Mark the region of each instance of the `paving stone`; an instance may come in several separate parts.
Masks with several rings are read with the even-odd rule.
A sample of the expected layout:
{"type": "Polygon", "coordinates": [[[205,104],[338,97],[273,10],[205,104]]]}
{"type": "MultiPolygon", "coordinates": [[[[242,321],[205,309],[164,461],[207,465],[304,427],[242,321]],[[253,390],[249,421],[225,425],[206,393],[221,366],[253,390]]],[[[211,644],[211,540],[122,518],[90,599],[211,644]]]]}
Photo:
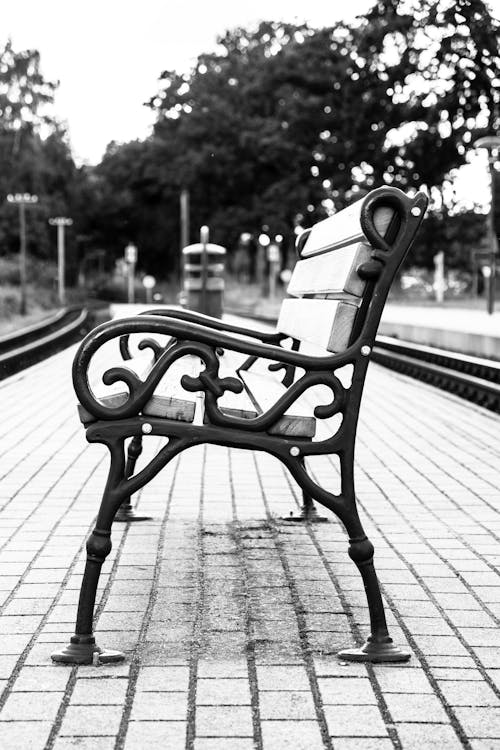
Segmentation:
{"type": "Polygon", "coordinates": [[[137,750],[142,747],[147,748],[181,748],[185,746],[186,734],[186,726],[185,722],[179,721],[130,721],[128,727],[124,746],[124,750],[137,750]]]}
{"type": "Polygon", "coordinates": [[[124,705],[127,691],[128,681],[123,678],[101,678],[98,682],[90,678],[77,678],[74,689],[70,699],[71,705],[124,705]]]}
{"type": "Polygon", "coordinates": [[[228,660],[223,658],[219,660],[209,659],[200,659],[198,663],[197,672],[199,678],[209,677],[218,678],[248,678],[248,666],[245,660],[240,658],[228,660]]]}
{"type": "Polygon", "coordinates": [[[313,720],[317,717],[311,693],[307,691],[262,691],[259,697],[260,715],[262,720],[279,720],[277,719],[299,720],[308,719],[313,720]]]}
{"type": "Polygon", "coordinates": [[[346,677],[337,678],[319,678],[318,683],[323,703],[325,704],[340,705],[344,704],[351,705],[363,705],[376,704],[377,700],[371,684],[368,678],[346,677]]]}
{"type": "Polygon", "coordinates": [[[50,721],[7,721],[0,724],[2,750],[44,750],[46,746],[46,742],[50,733],[52,726],[50,721]]]}
{"type": "Polygon", "coordinates": [[[215,678],[208,679],[199,678],[197,682],[196,691],[196,701],[197,705],[250,705],[251,701],[249,685],[247,679],[215,678]]]}
{"type": "Polygon", "coordinates": [[[439,681],[439,687],[442,692],[447,703],[452,706],[500,706],[500,701],[488,684],[484,682],[474,681],[439,681]]]}
{"type": "Polygon", "coordinates": [[[117,734],[120,723],[123,708],[118,706],[106,706],[105,709],[101,706],[69,706],[63,719],[59,734],[62,736],[113,736],[117,734]]]}
{"type": "Polygon", "coordinates": [[[273,721],[267,720],[262,722],[263,750],[298,750],[323,750],[324,746],[318,724],[312,721],[273,721]]]}
{"type": "Polygon", "coordinates": [[[463,748],[463,744],[458,738],[451,726],[440,724],[430,724],[402,723],[397,725],[397,730],[401,743],[402,750],[422,750],[422,748],[431,748],[438,747],[442,750],[459,750],[463,748]]]}
{"type": "Polygon", "coordinates": [[[159,692],[138,692],[134,697],[132,706],[131,721],[186,721],[187,713],[188,698],[187,693],[175,692],[167,692],[163,693],[159,692]]]}
{"type": "Polygon", "coordinates": [[[234,737],[226,738],[218,737],[216,738],[195,738],[194,745],[194,750],[255,750],[255,745],[253,739],[247,738],[238,738],[234,737]]]}
{"type": "Polygon", "coordinates": [[[386,693],[384,697],[390,713],[394,722],[418,722],[447,723],[449,720],[443,707],[438,698],[433,695],[409,693],[400,694],[396,693],[386,693]]]}
{"type": "Polygon", "coordinates": [[[53,750],[97,750],[114,750],[116,741],[114,737],[105,737],[101,736],[95,737],[89,737],[75,736],[73,737],[61,737],[57,738],[53,746],[53,750]]]}
{"type": "Polygon", "coordinates": [[[65,667],[45,666],[38,667],[24,666],[19,673],[14,684],[12,689],[14,692],[21,691],[25,692],[29,691],[38,692],[60,692],[65,690],[71,674],[70,670],[65,667]]]}
{"type": "Polygon", "coordinates": [[[250,707],[244,706],[198,706],[196,710],[196,735],[200,737],[226,737],[230,736],[243,737],[253,737],[253,733],[252,716],[250,707]]]}
{"type": "MultiPolygon", "coordinates": [[[[389,738],[372,738],[364,737],[362,741],[362,746],[363,750],[391,750],[394,746],[392,742],[389,738]]],[[[335,737],[335,750],[360,750],[360,742],[359,738],[341,738],[335,737]]]]}
{"type": "Polygon", "coordinates": [[[53,692],[43,693],[42,692],[20,692],[12,693],[8,696],[7,700],[0,713],[0,719],[3,721],[31,721],[54,720],[64,695],[64,692],[53,692]]]}
{"type": "Polygon", "coordinates": [[[489,707],[463,707],[459,706],[454,709],[458,719],[462,725],[467,736],[478,738],[491,738],[500,739],[500,708],[496,705],[489,707]]]}
{"type": "Polygon", "coordinates": [[[311,689],[306,671],[303,666],[274,666],[270,665],[268,666],[257,666],[257,672],[258,686],[260,691],[271,690],[275,690],[277,685],[284,690],[299,691],[311,689]]]}
{"type": "Polygon", "coordinates": [[[136,685],[136,691],[155,692],[186,692],[188,688],[189,678],[189,668],[186,666],[164,666],[162,667],[142,667],[139,672],[136,685]]]}
{"type": "Polygon", "coordinates": [[[324,710],[330,736],[335,737],[383,737],[387,736],[387,731],[378,708],[366,705],[360,706],[353,705],[349,706],[347,705],[337,706],[325,705],[324,710]]]}

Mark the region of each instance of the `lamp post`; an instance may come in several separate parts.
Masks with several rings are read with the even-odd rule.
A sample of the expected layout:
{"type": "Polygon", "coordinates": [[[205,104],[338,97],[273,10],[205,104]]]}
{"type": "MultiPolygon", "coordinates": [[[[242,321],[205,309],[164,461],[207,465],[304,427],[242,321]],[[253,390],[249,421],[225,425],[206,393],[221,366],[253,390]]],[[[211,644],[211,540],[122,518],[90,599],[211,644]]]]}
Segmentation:
{"type": "Polygon", "coordinates": [[[58,297],[61,306],[64,306],[66,301],[65,296],[65,227],[73,225],[73,219],[66,217],[55,217],[49,219],[48,222],[51,226],[57,226],[57,239],[58,261],[58,297]]]}
{"type": "Polygon", "coordinates": [[[20,254],[19,258],[20,280],[20,289],[21,293],[20,306],[20,314],[25,316],[27,309],[27,294],[26,261],[26,230],[25,209],[26,205],[32,205],[38,203],[38,196],[27,193],[7,194],[7,202],[18,205],[19,213],[20,241],[20,254]]]}
{"type": "Polygon", "coordinates": [[[491,182],[491,202],[488,220],[488,230],[490,251],[489,256],[489,272],[485,275],[487,287],[487,313],[491,315],[494,311],[497,242],[494,220],[495,204],[495,173],[494,164],[497,157],[500,146],[500,137],[496,136],[486,136],[476,140],[473,144],[475,148],[483,148],[487,149],[490,176],[491,182]]]}

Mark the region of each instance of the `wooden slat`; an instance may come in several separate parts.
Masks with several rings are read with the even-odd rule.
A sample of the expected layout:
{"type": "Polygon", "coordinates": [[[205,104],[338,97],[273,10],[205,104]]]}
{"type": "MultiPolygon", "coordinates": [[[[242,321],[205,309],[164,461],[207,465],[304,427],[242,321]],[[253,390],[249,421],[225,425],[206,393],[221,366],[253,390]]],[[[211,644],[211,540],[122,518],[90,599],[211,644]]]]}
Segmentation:
{"type": "MultiPolygon", "coordinates": [[[[316,420],[309,405],[304,402],[301,396],[269,431],[270,434],[312,438],[315,434],[316,420]]],[[[268,376],[250,371],[244,371],[239,374],[247,389],[252,395],[259,408],[259,412],[263,413],[269,410],[287,390],[284,385],[270,375],[268,376]]]]}
{"type": "MultiPolygon", "coordinates": [[[[328,250],[332,250],[361,241],[367,241],[360,226],[360,211],[363,204],[363,199],[316,224],[312,229],[302,251],[302,257],[309,257],[328,250]]],[[[380,235],[384,236],[394,215],[394,209],[387,207],[380,207],[374,211],[374,224],[380,235]]]]}
{"type": "Polygon", "coordinates": [[[358,307],[344,300],[318,299],[301,299],[287,299],[283,301],[277,326],[278,331],[295,338],[315,344],[331,352],[338,352],[343,351],[347,348],[358,307]]]}
{"type": "MultiPolygon", "coordinates": [[[[239,417],[245,419],[251,419],[258,416],[258,412],[252,400],[244,389],[241,393],[237,394],[230,391],[225,391],[223,395],[218,400],[218,406],[223,413],[229,416],[239,417]]],[[[236,368],[241,360],[241,355],[234,357],[232,352],[227,351],[220,357],[219,374],[220,378],[229,377],[234,377],[239,379],[236,373],[236,368]]]]}
{"type": "Polygon", "coordinates": [[[147,416],[161,417],[177,421],[192,422],[194,418],[196,402],[196,393],[185,391],[180,382],[183,375],[196,376],[200,370],[199,357],[185,356],[173,362],[157,386],[153,395],[143,408],[143,414],[147,416]]]}
{"type": "MultiPolygon", "coordinates": [[[[91,380],[90,388],[94,396],[99,403],[107,407],[114,408],[122,405],[127,401],[129,393],[127,386],[122,381],[118,381],[107,387],[102,381],[102,375],[91,380]]],[[[119,366],[129,370],[134,373],[143,381],[151,370],[153,363],[153,358],[152,353],[148,352],[128,360],[121,362],[119,366]]],[[[84,424],[95,421],[95,417],[80,404],[77,407],[80,419],[84,424]]]]}
{"type": "Polygon", "coordinates": [[[361,242],[338,249],[331,253],[314,256],[297,262],[287,290],[290,295],[297,296],[308,294],[345,294],[361,297],[367,283],[357,275],[357,267],[370,259],[371,249],[370,244],[361,242]]]}
{"type": "MultiPolygon", "coordinates": [[[[148,416],[162,417],[179,421],[192,422],[195,412],[196,394],[192,394],[184,390],[180,384],[180,379],[183,374],[197,374],[196,363],[200,361],[194,357],[185,357],[174,362],[158,385],[153,395],[144,408],[143,413],[148,416]]],[[[124,404],[128,399],[129,395],[128,388],[121,380],[109,386],[105,386],[100,378],[91,383],[91,389],[96,399],[103,405],[110,408],[115,408],[124,404]]],[[[153,357],[149,354],[144,354],[119,364],[136,374],[141,380],[145,380],[153,365],[153,357]]],[[[95,421],[95,417],[78,403],[78,410],[81,421],[85,424],[95,421]]]]}

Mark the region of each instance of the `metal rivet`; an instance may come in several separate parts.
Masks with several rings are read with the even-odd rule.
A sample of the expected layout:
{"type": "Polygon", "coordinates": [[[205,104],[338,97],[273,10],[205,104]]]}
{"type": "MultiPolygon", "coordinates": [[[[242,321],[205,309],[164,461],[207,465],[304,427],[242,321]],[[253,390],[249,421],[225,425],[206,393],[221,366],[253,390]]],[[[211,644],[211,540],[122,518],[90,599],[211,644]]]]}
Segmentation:
{"type": "Polygon", "coordinates": [[[421,210],[420,208],[416,206],[411,209],[411,214],[416,217],[420,216],[421,214],[421,210]]]}
{"type": "Polygon", "coordinates": [[[361,352],[362,356],[369,356],[369,355],[371,352],[371,347],[367,345],[365,345],[361,347],[361,352]]]}
{"type": "Polygon", "coordinates": [[[151,424],[149,423],[144,423],[142,426],[142,432],[145,434],[149,434],[152,432],[153,428],[151,424]]]}
{"type": "Polygon", "coordinates": [[[290,448],[290,454],[293,456],[299,456],[300,454],[300,450],[298,447],[294,446],[290,448]]]}

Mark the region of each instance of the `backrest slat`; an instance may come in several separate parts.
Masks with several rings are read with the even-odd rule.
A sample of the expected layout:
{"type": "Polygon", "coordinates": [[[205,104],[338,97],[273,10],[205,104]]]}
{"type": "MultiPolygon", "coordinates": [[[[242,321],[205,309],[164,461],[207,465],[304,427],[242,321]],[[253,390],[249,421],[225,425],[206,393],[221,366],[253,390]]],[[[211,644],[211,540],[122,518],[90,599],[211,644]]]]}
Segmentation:
{"type": "MultiPolygon", "coordinates": [[[[327,251],[331,251],[366,239],[360,226],[360,212],[364,201],[360,200],[343,210],[319,222],[313,227],[301,252],[301,257],[306,258],[327,251]]],[[[385,236],[395,212],[393,208],[385,205],[375,209],[373,218],[375,227],[381,236],[385,236]]]]}
{"type": "Polygon", "coordinates": [[[334,353],[343,351],[347,348],[357,311],[357,305],[344,300],[291,298],[283,301],[277,326],[278,331],[294,338],[314,344],[334,353]]]}
{"type": "Polygon", "coordinates": [[[357,269],[360,265],[370,259],[371,247],[366,241],[340,248],[330,253],[313,256],[297,262],[287,290],[290,295],[297,296],[316,294],[340,294],[344,293],[361,297],[365,288],[366,282],[358,276],[357,269]]]}

